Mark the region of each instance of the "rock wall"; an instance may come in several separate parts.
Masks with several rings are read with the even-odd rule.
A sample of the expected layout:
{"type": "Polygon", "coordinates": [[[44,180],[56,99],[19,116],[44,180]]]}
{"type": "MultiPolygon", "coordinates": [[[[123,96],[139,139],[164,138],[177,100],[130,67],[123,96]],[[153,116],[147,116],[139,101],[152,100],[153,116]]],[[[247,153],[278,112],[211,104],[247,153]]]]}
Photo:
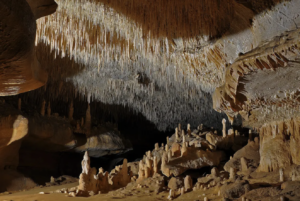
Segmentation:
{"type": "Polygon", "coordinates": [[[265,172],[269,172],[283,168],[288,167],[294,164],[296,165],[300,165],[299,155],[300,153],[299,142],[300,144],[299,122],[299,118],[278,122],[274,122],[271,124],[264,125],[260,130],[260,154],[261,158],[260,163],[258,170],[265,172]]]}

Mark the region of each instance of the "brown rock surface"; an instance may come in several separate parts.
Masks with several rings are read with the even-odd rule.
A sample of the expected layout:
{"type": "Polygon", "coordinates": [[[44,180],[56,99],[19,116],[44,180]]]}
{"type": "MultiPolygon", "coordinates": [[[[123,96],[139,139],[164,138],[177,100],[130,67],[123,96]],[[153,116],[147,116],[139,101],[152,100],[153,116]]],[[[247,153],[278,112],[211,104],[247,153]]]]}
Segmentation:
{"type": "Polygon", "coordinates": [[[58,6],[56,2],[53,0],[26,0],[29,5],[31,8],[33,15],[34,13],[35,19],[36,19],[53,14],[56,10],[58,6]]]}
{"type": "Polygon", "coordinates": [[[35,51],[36,21],[30,7],[25,0],[10,0],[12,1],[0,0],[0,40],[1,44],[0,51],[0,67],[1,71],[0,82],[0,96],[4,96],[13,95],[29,91],[43,86],[47,80],[47,74],[41,67],[37,59],[35,51]]]}

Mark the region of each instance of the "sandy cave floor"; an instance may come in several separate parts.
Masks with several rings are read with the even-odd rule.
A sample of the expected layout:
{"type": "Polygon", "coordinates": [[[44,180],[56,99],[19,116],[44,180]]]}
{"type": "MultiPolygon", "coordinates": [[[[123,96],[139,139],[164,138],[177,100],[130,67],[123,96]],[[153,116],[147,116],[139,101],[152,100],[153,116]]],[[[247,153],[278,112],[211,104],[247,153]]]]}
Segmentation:
{"type": "MultiPolygon", "coordinates": [[[[63,193],[55,193],[55,191],[61,189],[66,188],[70,188],[74,187],[78,185],[78,183],[65,184],[67,185],[44,187],[39,187],[26,191],[9,194],[8,195],[4,193],[0,194],[0,201],[56,201],[83,200],[94,201],[99,200],[103,201],[118,200],[132,200],[137,201],[141,200],[145,201],[152,200],[167,200],[168,192],[162,192],[157,195],[154,194],[154,188],[143,188],[137,189],[130,184],[124,188],[109,192],[108,194],[101,194],[89,197],[70,197],[63,193]],[[46,194],[38,194],[43,191],[46,194]]],[[[210,201],[221,201],[223,197],[217,196],[218,188],[212,188],[204,191],[202,190],[192,191],[185,194],[174,199],[179,200],[193,201],[197,200],[202,201],[206,195],[210,201]]]]}

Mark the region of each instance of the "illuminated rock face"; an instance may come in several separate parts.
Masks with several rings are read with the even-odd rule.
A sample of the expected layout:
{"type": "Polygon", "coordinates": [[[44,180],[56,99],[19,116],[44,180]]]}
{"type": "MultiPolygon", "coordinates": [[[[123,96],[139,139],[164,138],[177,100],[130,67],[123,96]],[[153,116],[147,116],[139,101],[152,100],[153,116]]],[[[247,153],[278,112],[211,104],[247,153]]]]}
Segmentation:
{"type": "MultiPolygon", "coordinates": [[[[86,95],[87,99],[110,104],[127,105],[135,111],[140,112],[147,118],[163,130],[169,127],[173,128],[177,122],[186,122],[196,125],[200,122],[218,128],[219,124],[213,123],[223,117],[212,110],[211,94],[220,86],[226,83],[224,73],[229,66],[242,55],[258,47],[266,41],[286,31],[295,29],[299,19],[289,19],[284,15],[296,15],[299,2],[293,1],[282,3],[278,0],[261,2],[257,1],[242,2],[238,1],[208,1],[202,2],[191,0],[180,3],[166,1],[155,4],[148,5],[147,1],[135,1],[131,2],[121,1],[57,1],[59,7],[56,14],[38,20],[37,45],[45,44],[47,46],[39,49],[43,54],[43,60],[47,63],[55,58],[59,61],[58,66],[82,65],[82,69],[63,79],[74,85],[73,91],[80,95],[86,95]],[[276,18],[281,18],[284,26],[277,22],[276,18]],[[219,15],[206,14],[212,10],[219,15]],[[61,58],[72,59],[70,64],[61,58]],[[179,8],[185,8],[190,11],[185,13],[179,8]],[[49,55],[49,48],[54,52],[49,55]],[[206,20],[197,20],[204,17],[206,20]],[[196,8],[192,10],[188,6],[196,8]]],[[[62,68],[53,69],[54,76],[61,74],[62,68]]],[[[235,106],[235,111],[242,106],[235,106]]],[[[75,95],[70,93],[70,97],[75,95]]]]}
{"type": "Polygon", "coordinates": [[[36,34],[36,19],[43,16],[53,13],[56,9],[54,0],[53,3],[54,7],[48,11],[46,6],[44,11],[38,10],[42,8],[40,3],[45,1],[28,0],[28,3],[24,0],[18,1],[14,0],[10,1],[0,0],[0,40],[1,44],[0,51],[0,96],[4,96],[15,95],[39,88],[44,85],[47,80],[47,74],[40,65],[40,64],[36,56],[34,43],[36,34]]]}
{"type": "Polygon", "coordinates": [[[27,135],[28,131],[28,119],[21,115],[19,111],[8,105],[4,103],[0,103],[0,109],[1,113],[0,118],[0,138],[1,136],[0,145],[0,171],[4,169],[16,169],[19,163],[19,151],[21,144],[23,138],[27,135]]]}

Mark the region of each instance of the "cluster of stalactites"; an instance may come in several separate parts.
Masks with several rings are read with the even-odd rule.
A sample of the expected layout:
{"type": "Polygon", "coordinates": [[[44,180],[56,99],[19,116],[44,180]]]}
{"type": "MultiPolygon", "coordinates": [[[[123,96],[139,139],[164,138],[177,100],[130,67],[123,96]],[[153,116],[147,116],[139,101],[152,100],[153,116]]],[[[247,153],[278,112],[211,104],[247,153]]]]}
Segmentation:
{"type": "MultiPolygon", "coordinates": [[[[208,45],[211,34],[198,33],[192,36],[173,39],[167,36],[155,37],[150,30],[145,32],[145,27],[125,13],[111,7],[103,1],[92,1],[72,0],[66,1],[58,0],[59,7],[56,13],[50,16],[37,20],[37,30],[36,45],[43,44],[47,48],[40,48],[44,55],[39,59],[45,63],[53,63],[53,59],[57,60],[55,66],[46,68],[56,72],[51,72],[51,78],[63,74],[64,69],[71,65],[64,57],[72,61],[72,68],[77,65],[81,65],[79,72],[62,78],[74,85],[77,93],[82,94],[89,100],[93,99],[105,103],[122,105],[131,107],[135,112],[140,112],[157,125],[159,129],[163,130],[174,126],[174,122],[184,119],[194,119],[200,113],[204,115],[212,113],[210,95],[216,87],[223,83],[223,73],[225,66],[226,58],[222,44],[208,45]],[[199,49],[198,43],[207,44],[199,49]],[[158,102],[163,104],[155,104],[158,102]]],[[[209,1],[206,6],[212,9],[209,1]]],[[[194,23],[205,23],[198,20],[194,23]]],[[[191,0],[192,3],[200,4],[195,1],[191,0]]],[[[196,25],[191,22],[189,26],[196,25]]],[[[199,24],[198,27],[205,26],[199,24]]],[[[216,118],[212,115],[211,119],[216,118]]]]}
{"type": "MultiPolygon", "coordinates": [[[[145,34],[143,26],[129,17],[100,2],[70,0],[66,1],[58,0],[59,8],[55,14],[38,20],[37,25],[38,25],[36,43],[41,42],[48,44],[55,53],[55,58],[58,54],[62,57],[68,56],[76,62],[97,68],[100,74],[109,63],[116,62],[119,67],[123,70],[127,70],[125,66],[129,64],[133,61],[138,62],[141,69],[132,69],[133,72],[142,72],[151,67],[152,73],[158,71],[163,74],[167,73],[167,66],[176,66],[175,80],[180,81],[176,76],[184,71],[185,76],[197,83],[201,84],[203,90],[212,92],[215,87],[221,84],[223,78],[222,73],[225,66],[225,56],[222,52],[222,46],[208,46],[199,52],[196,51],[200,36],[201,40],[207,41],[209,37],[205,36],[201,37],[200,33],[194,37],[173,39],[165,37],[153,37],[150,31],[145,34]],[[147,66],[146,60],[149,64],[147,66]]],[[[205,22],[200,19],[192,23],[205,22]]],[[[197,25],[200,27],[205,25],[197,25]]],[[[191,23],[191,28],[194,27],[191,23]]]]}

